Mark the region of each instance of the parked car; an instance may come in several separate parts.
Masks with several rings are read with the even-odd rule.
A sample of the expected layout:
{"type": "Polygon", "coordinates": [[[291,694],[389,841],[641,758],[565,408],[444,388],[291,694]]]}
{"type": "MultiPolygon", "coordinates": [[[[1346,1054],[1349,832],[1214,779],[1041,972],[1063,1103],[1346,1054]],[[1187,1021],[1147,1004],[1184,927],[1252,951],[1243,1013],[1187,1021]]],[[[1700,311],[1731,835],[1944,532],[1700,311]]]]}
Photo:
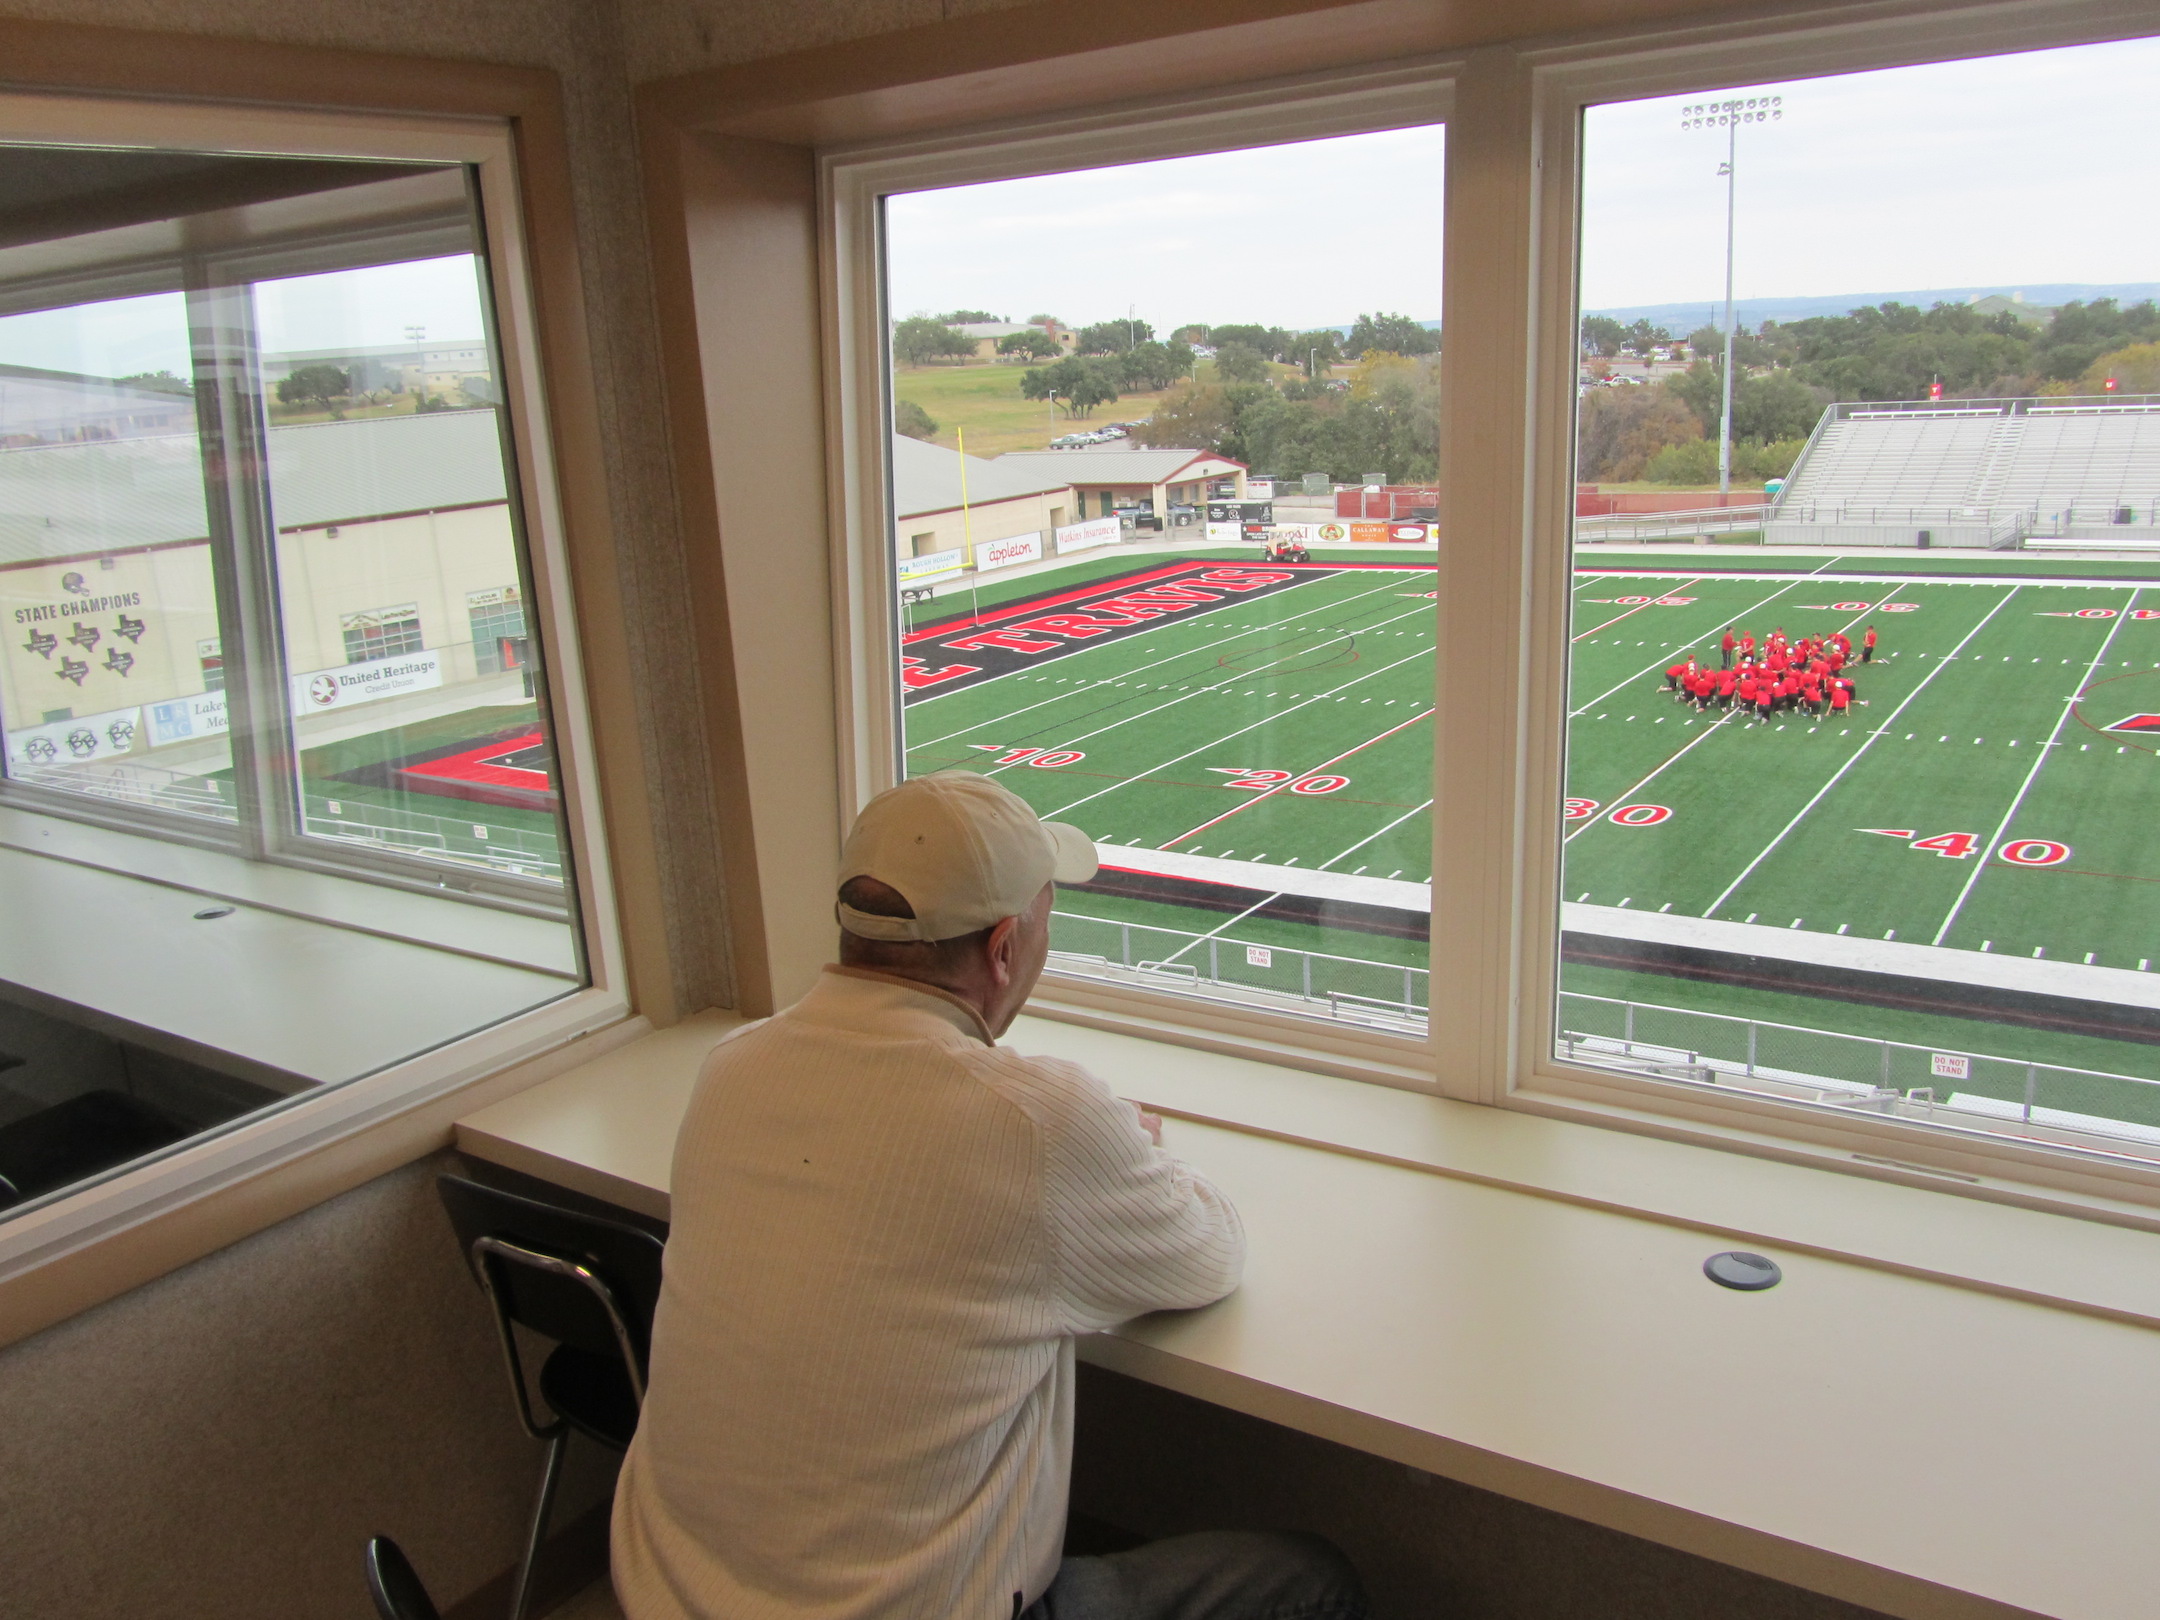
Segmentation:
{"type": "Polygon", "coordinates": [[[1116,514],[1122,523],[1135,529],[1145,528],[1160,532],[1163,527],[1162,521],[1152,507],[1129,507],[1118,509],[1116,514]]]}
{"type": "Polygon", "coordinates": [[[1077,448],[1093,441],[1091,436],[1083,434],[1067,434],[1051,439],[1049,448],[1060,449],[1077,448]]]}

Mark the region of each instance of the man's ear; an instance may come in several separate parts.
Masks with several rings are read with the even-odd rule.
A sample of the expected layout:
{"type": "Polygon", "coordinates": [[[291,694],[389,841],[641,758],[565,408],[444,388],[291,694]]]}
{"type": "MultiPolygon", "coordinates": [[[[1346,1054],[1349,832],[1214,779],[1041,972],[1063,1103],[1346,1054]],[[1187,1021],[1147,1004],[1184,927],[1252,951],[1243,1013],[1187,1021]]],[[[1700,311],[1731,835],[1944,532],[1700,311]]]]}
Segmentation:
{"type": "Polygon", "coordinates": [[[1020,918],[1009,916],[993,926],[985,943],[985,952],[994,984],[1001,987],[1011,982],[1020,918]]]}

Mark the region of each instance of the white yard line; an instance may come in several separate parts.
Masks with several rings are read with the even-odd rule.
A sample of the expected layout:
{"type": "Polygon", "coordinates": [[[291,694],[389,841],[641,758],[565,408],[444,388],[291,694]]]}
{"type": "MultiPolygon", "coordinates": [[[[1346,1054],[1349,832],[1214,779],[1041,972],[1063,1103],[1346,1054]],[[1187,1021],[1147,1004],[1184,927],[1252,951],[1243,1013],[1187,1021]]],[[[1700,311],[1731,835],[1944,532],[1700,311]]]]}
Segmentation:
{"type": "Polygon", "coordinates": [[[2067,700],[2047,742],[2037,751],[2034,763],[1984,848],[1979,852],[1957,897],[1930,944],[1940,946],[1953,925],[2039,774],[2044,769],[2062,732],[2075,711],[2076,704],[2096,670],[2105,659],[2114,638],[2136,604],[2139,588],[2132,586],[2127,601],[2110,622],[2108,633],[2079,683],[2078,691],[2067,700]]]}
{"type": "Polygon", "coordinates": [[[1302,708],[1326,701],[1353,686],[1375,678],[1405,664],[1431,656],[1431,649],[1421,649],[1391,663],[1379,667],[1326,693],[1309,698],[1199,746],[1054,810],[1043,812],[1045,819],[1062,816],[1084,804],[1154,775],[1158,772],[1231,741],[1249,732],[1277,722],[1302,708]]]}
{"type": "MultiPolygon", "coordinates": [[[[1262,632],[1254,629],[1247,629],[1198,645],[1116,674],[1043,700],[963,728],[952,733],[907,744],[910,751],[935,745],[1006,721],[1069,697],[1110,684],[1116,679],[1129,679],[1133,676],[1192,655],[1262,632]]],[[[1391,580],[1386,584],[1350,596],[1334,599],[1277,621],[1277,625],[1289,625],[1316,614],[1347,608],[1369,596],[1377,595],[1401,581],[1391,580]]],[[[1236,600],[1226,600],[1216,609],[1208,609],[1205,613],[1180,619],[1172,619],[1120,640],[1134,640],[1151,633],[1155,629],[1167,628],[1174,624],[1189,624],[1202,623],[1209,614],[1249,603],[1253,599],[1244,598],[1236,600]]],[[[1027,668],[1020,668],[960,691],[978,690],[1015,675],[1027,673],[1027,668]]],[[[923,700],[925,704],[936,701],[936,697],[959,696],[959,691],[953,691],[923,700]]],[[[1082,647],[1079,652],[1098,650],[1082,647]]],[[[1101,650],[1105,650],[1114,643],[1106,644],[1101,650]]],[[[1147,587],[1135,587],[1136,591],[1147,587]]]]}
{"type": "MultiPolygon", "coordinates": [[[[1663,663],[1662,655],[1649,665],[1632,673],[1617,684],[1580,707],[1570,711],[1569,719],[1575,718],[1608,699],[1642,677],[1659,669],[1663,663]]],[[[1736,623],[1741,616],[1755,614],[1786,592],[1809,580],[1814,579],[1816,575],[1801,575],[1792,578],[1786,585],[1728,619],[1727,623],[1736,623]]],[[[1731,576],[1702,576],[1706,578],[1731,576]]]]}
{"type": "Polygon", "coordinates": [[[1757,868],[1791,833],[1842,778],[1894,724],[1905,708],[1914,702],[1940,672],[2013,600],[2023,586],[2014,584],[1989,611],[1959,642],[1951,653],[1937,660],[1929,672],[1891,713],[1846,760],[1778,834],[1718,896],[1701,915],[1710,918],[1757,868]]]}
{"type": "MultiPolygon", "coordinates": [[[[1233,676],[1193,689],[1154,707],[1116,720],[1095,730],[1070,737],[1060,746],[1067,748],[1076,743],[1087,741],[1122,726],[1160,713],[1186,702],[1199,695],[1225,687],[1260,678],[1253,671],[1242,671],[1233,676]]],[[[1272,719],[1290,713],[1313,702],[1323,701],[1370,677],[1366,675],[1352,681],[1342,683],[1277,713],[1272,719]]],[[[1432,656],[1433,648],[1426,648],[1382,668],[1391,668],[1415,658],[1432,656]]],[[[1369,633],[1394,622],[1394,618],[1378,620],[1361,633],[1369,633]]],[[[996,766],[982,774],[995,776],[1005,770],[1017,768],[1017,764],[996,766]]],[[[1407,613],[1395,616],[1395,618],[1417,617],[1423,610],[1414,609],[1407,613]]],[[[1250,726],[1233,735],[1239,735],[1250,726]]]]}
{"type": "Polygon", "coordinates": [[[1421,804],[1324,862],[1316,870],[1326,870],[1368,844],[1373,842],[1418,814],[1430,808],[1436,800],[1430,798],[1421,804]]]}
{"type": "MultiPolygon", "coordinates": [[[[1290,780],[1296,781],[1323,771],[1431,716],[1436,710],[1429,708],[1300,773],[1290,780]]],[[[1283,782],[1256,794],[1218,815],[1158,847],[1168,849],[1288,789],[1292,782],[1283,782]]]]}

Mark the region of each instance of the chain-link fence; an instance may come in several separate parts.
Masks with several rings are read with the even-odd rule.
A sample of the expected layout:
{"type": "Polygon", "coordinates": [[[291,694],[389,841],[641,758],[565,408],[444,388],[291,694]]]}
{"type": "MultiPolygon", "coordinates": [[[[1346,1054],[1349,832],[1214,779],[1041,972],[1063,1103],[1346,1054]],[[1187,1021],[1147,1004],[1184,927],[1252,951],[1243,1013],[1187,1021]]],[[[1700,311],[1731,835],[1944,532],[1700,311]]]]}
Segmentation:
{"type": "Polygon", "coordinates": [[[2160,1080],[1798,1027],[1720,1014],[1563,991],[1560,999],[1558,1048],[1562,1057],[1659,1076],[1811,1095],[1824,1102],[1910,1114],[1913,1106],[2160,1143],[2160,1080]]]}
{"type": "Polygon", "coordinates": [[[1307,1010],[1352,1021],[1422,1026],[1427,1016],[1429,974],[1426,969],[1250,941],[1222,933],[1200,933],[1054,911],[1052,926],[1053,964],[1065,970],[1168,985],[1307,1010]]]}

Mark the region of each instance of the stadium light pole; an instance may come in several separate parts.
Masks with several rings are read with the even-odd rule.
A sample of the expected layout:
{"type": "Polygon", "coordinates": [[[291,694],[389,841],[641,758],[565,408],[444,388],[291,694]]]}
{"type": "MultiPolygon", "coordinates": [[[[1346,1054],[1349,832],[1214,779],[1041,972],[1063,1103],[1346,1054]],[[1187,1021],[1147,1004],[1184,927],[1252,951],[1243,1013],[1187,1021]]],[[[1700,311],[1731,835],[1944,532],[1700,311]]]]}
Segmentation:
{"type": "Polygon", "coordinates": [[[1732,415],[1736,337],[1734,294],[1734,270],[1736,231],[1737,129],[1743,124],[1782,122],[1782,96],[1736,97],[1682,106],[1682,130],[1721,129],[1727,134],[1728,155],[1719,172],[1727,181],[1726,273],[1723,328],[1724,350],[1719,458],[1719,488],[1722,496],[1730,491],[1732,448],[1732,415]]]}

